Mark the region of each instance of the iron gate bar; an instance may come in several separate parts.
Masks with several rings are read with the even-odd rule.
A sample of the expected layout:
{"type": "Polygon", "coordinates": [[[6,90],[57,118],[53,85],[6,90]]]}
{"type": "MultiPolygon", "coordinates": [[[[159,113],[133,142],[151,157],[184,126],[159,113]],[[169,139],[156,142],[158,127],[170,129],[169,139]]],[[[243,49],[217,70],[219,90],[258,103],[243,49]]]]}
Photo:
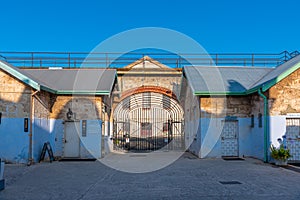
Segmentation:
{"type": "Polygon", "coordinates": [[[125,98],[116,106],[114,113],[114,120],[116,125],[114,129],[114,138],[122,142],[120,143],[113,142],[117,147],[114,149],[119,150],[134,151],[138,152],[158,150],[166,146],[171,149],[180,149],[184,148],[184,140],[183,123],[179,123],[183,121],[183,111],[176,100],[160,93],[150,92],[146,92],[142,93],[138,93],[125,98]],[[125,132],[127,132],[124,127],[124,121],[129,121],[130,126],[129,133],[129,143],[125,145],[122,138],[125,132]],[[147,98],[150,103],[150,106],[144,107],[143,98],[147,98]],[[164,131],[164,126],[167,122],[167,132],[164,131]],[[165,98],[169,98],[167,102],[165,98]]]}

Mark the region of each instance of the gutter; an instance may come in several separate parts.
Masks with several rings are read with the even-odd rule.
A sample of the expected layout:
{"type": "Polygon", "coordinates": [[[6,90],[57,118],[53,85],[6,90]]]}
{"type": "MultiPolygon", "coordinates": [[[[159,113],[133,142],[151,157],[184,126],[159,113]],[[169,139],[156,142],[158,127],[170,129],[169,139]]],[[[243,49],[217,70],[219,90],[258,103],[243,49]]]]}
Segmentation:
{"type": "Polygon", "coordinates": [[[225,95],[230,95],[243,96],[247,94],[244,92],[224,92],[220,91],[222,92],[217,91],[213,92],[207,91],[196,91],[192,93],[196,96],[217,96],[222,95],[220,96],[225,95]]]}
{"type": "Polygon", "coordinates": [[[259,96],[263,98],[264,102],[264,162],[268,162],[268,155],[269,143],[268,145],[269,137],[269,124],[268,107],[268,100],[266,96],[262,93],[262,89],[260,88],[256,91],[258,91],[259,96]]]}

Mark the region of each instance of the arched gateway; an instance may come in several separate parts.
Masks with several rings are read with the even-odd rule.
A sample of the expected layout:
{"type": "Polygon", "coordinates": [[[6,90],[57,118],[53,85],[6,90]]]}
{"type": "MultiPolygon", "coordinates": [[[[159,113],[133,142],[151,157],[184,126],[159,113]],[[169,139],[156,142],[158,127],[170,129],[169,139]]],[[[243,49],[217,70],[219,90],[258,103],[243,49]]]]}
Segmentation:
{"type": "Polygon", "coordinates": [[[168,89],[155,86],[144,87],[135,88],[123,93],[120,103],[116,107],[114,111],[114,129],[113,136],[114,150],[121,151],[142,152],[160,150],[158,149],[167,150],[184,150],[184,143],[183,110],[179,104],[175,94],[168,89]]]}

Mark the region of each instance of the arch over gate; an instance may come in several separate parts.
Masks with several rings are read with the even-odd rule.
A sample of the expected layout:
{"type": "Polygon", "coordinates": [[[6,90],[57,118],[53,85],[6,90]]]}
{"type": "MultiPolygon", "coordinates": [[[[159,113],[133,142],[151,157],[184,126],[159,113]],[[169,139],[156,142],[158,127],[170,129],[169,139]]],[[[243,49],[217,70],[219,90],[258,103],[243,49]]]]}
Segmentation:
{"type": "Polygon", "coordinates": [[[179,104],[174,94],[169,90],[164,88],[148,86],[150,87],[142,87],[125,92],[121,99],[120,103],[116,107],[114,111],[114,133],[113,137],[114,141],[114,150],[139,152],[152,151],[158,150],[163,148],[167,150],[183,150],[185,146],[184,143],[183,110],[179,104]]]}

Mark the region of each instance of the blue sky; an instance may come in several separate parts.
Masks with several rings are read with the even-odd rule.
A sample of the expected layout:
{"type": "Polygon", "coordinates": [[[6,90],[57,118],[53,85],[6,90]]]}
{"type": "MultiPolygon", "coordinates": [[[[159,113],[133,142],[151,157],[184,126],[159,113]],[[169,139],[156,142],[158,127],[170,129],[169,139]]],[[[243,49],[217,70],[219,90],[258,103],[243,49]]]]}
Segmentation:
{"type": "Polygon", "coordinates": [[[250,52],[261,53],[278,53],[285,50],[291,51],[300,50],[300,16],[299,11],[300,3],[296,0],[279,1],[275,0],[253,0],[249,1],[235,0],[204,0],[178,0],[124,1],[109,0],[103,1],[82,0],[64,1],[55,0],[47,1],[12,1],[0,1],[0,17],[1,21],[0,38],[0,51],[57,51],[86,52],[90,51],[100,42],[117,33],[130,29],[144,27],[160,27],[169,28],[183,33],[193,38],[199,43],[210,53],[235,52],[246,53],[250,52]]]}

